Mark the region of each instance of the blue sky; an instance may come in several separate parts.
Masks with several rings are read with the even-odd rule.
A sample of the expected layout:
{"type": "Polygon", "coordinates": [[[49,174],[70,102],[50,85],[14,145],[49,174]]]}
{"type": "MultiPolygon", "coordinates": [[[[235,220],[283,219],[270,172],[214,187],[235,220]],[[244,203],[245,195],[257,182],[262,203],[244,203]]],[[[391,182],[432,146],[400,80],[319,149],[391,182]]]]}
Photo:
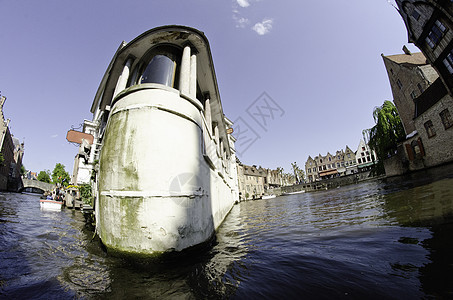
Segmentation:
{"type": "MultiPolygon", "coordinates": [[[[391,91],[381,55],[400,54],[402,46],[407,43],[407,35],[402,19],[387,0],[313,1],[231,0],[150,1],[140,0],[119,1],[14,0],[0,0],[1,23],[0,30],[0,90],[7,99],[4,108],[5,117],[11,119],[10,128],[14,136],[25,142],[24,166],[32,171],[53,170],[56,163],[64,163],[67,171],[72,172],[74,158],[78,148],[66,141],[66,132],[73,127],[77,128],[85,119],[91,120],[90,106],[101,79],[113,55],[121,41],[130,41],[140,34],[156,26],[175,24],[194,27],[204,32],[210,42],[224,112],[231,120],[248,125],[255,133],[254,143],[239,147],[239,157],[243,163],[260,165],[270,168],[283,167],[288,173],[292,161],[303,167],[307,157],[343,149],[347,144],[354,152],[362,136],[362,129],[373,127],[372,109],[388,99],[392,100],[391,91]],[[277,104],[279,109],[265,125],[249,113],[263,100],[263,94],[269,103],[277,104]]],[[[411,52],[419,51],[412,45],[408,45],[411,52]]]]}

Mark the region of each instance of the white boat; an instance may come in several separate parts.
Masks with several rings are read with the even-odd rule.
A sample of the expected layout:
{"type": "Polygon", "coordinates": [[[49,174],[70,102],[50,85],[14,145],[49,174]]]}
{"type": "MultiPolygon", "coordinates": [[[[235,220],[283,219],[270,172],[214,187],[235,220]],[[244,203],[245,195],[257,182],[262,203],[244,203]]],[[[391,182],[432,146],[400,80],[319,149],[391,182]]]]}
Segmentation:
{"type": "Polygon", "coordinates": [[[62,201],[58,201],[45,199],[41,199],[40,202],[40,208],[44,210],[61,210],[63,203],[62,201]]]}
{"type": "Polygon", "coordinates": [[[287,192],[281,194],[283,195],[291,195],[305,193],[305,190],[300,190],[302,191],[291,192],[287,192]]]}
{"type": "MultiPolygon", "coordinates": [[[[102,80],[91,109],[93,120],[86,122],[94,136],[94,141],[85,157],[88,161],[100,160],[97,175],[97,195],[95,205],[96,230],[103,244],[112,252],[119,253],[152,255],[170,251],[179,251],[204,243],[212,238],[238,198],[236,160],[234,144],[235,138],[231,136],[233,123],[224,116],[208,41],[203,33],[195,29],[182,26],[164,26],[147,31],[129,43],[123,42],[115,54],[102,80]]],[[[81,146],[80,156],[85,151],[81,146]]]]}
{"type": "Polygon", "coordinates": [[[264,195],[263,194],[262,199],[271,199],[276,197],[276,195],[264,195]]]}

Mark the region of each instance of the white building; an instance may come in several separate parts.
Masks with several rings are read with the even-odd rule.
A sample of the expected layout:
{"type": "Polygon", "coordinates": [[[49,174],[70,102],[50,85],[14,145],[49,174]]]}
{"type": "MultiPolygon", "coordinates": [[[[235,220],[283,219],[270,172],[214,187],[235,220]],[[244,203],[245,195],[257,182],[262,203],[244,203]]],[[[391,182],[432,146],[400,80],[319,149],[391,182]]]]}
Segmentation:
{"type": "Polygon", "coordinates": [[[370,147],[362,140],[360,140],[356,153],[355,153],[358,171],[360,172],[370,170],[372,166],[376,163],[376,156],[377,158],[375,151],[370,149],[370,147]]]}
{"type": "Polygon", "coordinates": [[[106,71],[91,107],[93,121],[85,121],[84,132],[93,134],[93,144],[82,144],[76,163],[78,167],[76,182],[83,182],[89,177],[94,177],[96,194],[95,206],[96,230],[107,249],[116,252],[138,254],[153,254],[169,251],[179,251],[205,242],[211,238],[238,198],[236,160],[234,144],[235,140],[231,135],[232,122],[224,116],[208,41],[203,33],[195,29],[182,26],[164,26],[147,31],[130,42],[121,44],[106,71]]]}

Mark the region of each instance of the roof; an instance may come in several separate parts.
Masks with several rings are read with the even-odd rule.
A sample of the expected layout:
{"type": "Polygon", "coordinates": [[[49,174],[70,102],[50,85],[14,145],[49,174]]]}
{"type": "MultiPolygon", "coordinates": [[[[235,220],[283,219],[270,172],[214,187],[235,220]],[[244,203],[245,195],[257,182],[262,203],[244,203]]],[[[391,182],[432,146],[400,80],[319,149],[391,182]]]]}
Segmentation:
{"type": "Polygon", "coordinates": [[[420,52],[416,52],[418,53],[413,53],[409,55],[407,54],[398,54],[396,55],[382,56],[398,64],[422,65],[424,65],[428,64],[428,63],[425,56],[420,52]]]}

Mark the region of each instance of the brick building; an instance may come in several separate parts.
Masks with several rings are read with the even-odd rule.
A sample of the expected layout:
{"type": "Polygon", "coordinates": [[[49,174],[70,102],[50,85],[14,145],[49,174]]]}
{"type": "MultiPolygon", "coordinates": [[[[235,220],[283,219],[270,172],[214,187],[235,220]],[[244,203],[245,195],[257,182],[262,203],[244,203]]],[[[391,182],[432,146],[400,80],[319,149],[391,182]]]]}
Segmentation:
{"type": "Polygon", "coordinates": [[[320,154],[313,158],[309,156],[305,165],[305,171],[307,182],[312,182],[324,179],[353,174],[358,171],[356,157],[356,153],[346,146],[345,150],[338,150],[335,154],[331,154],[328,152],[324,157],[320,154]]]}
{"type": "Polygon", "coordinates": [[[3,161],[0,165],[0,190],[16,191],[19,190],[22,185],[20,170],[22,165],[22,160],[24,152],[24,144],[20,143],[18,139],[13,137],[9,129],[9,119],[5,120],[3,112],[3,106],[6,100],[6,97],[0,95],[0,145],[1,153],[3,157],[3,161]]]}
{"type": "MultiPolygon", "coordinates": [[[[453,162],[453,100],[452,96],[453,86],[453,21],[452,16],[453,6],[451,1],[396,1],[407,29],[409,42],[414,43],[422,52],[428,64],[423,66],[424,70],[429,72],[419,72],[419,78],[415,80],[417,73],[409,68],[401,68],[398,77],[403,78],[406,82],[422,80],[428,85],[417,95],[410,95],[410,89],[401,89],[392,83],[392,75],[387,63],[386,65],[389,76],[395,104],[402,118],[412,115],[412,123],[415,131],[410,132],[406,131],[406,140],[398,148],[397,155],[384,162],[387,176],[396,175],[411,171],[453,162]],[[437,76],[431,76],[431,80],[426,80],[425,74],[432,74],[436,72],[437,76]],[[404,102],[406,105],[397,105],[404,102]],[[406,107],[411,106],[412,110],[406,107]]],[[[402,120],[405,124],[409,122],[402,120]]]]}

